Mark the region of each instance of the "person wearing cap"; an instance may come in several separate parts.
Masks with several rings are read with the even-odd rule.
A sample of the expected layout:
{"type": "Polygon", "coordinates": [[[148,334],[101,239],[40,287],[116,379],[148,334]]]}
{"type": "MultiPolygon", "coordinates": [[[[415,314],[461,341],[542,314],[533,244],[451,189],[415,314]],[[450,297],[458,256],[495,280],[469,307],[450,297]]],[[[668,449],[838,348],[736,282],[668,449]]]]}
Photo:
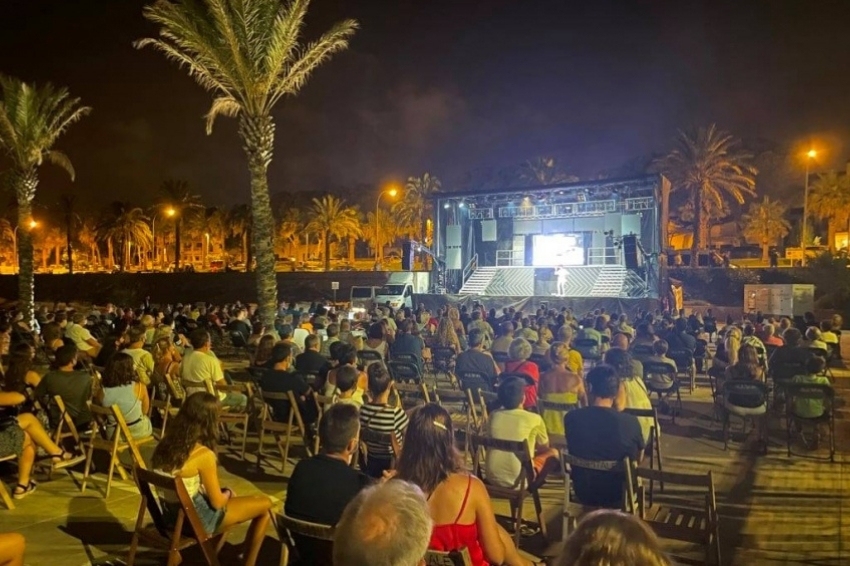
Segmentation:
{"type": "Polygon", "coordinates": [[[80,352],[84,352],[93,359],[97,356],[102,346],[91,334],[87,328],[83,325],[86,320],[86,315],[81,312],[74,314],[71,320],[65,328],[65,337],[72,341],[80,352]]]}

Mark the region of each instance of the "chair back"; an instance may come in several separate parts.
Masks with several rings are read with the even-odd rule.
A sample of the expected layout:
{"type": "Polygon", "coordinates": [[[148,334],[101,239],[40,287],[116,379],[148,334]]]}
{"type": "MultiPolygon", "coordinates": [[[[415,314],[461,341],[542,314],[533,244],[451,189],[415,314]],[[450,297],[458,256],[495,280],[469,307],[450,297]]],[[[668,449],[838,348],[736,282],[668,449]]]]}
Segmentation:
{"type": "Polygon", "coordinates": [[[409,409],[420,405],[430,403],[430,396],[426,386],[422,383],[418,384],[394,383],[393,386],[399,406],[405,409],[409,409]]]}
{"type": "Polygon", "coordinates": [[[483,457],[484,452],[490,450],[510,453],[520,461],[521,471],[514,487],[518,490],[525,490],[534,479],[533,456],[527,442],[523,440],[516,441],[492,438],[481,434],[472,434],[471,441],[473,460],[473,471],[481,480],[486,482],[483,457]]]}
{"type": "Polygon", "coordinates": [[[804,375],[807,373],[806,368],[807,363],[803,360],[789,360],[780,364],[778,363],[770,366],[769,373],[775,382],[790,382],[796,375],[804,375]]]}
{"type": "Polygon", "coordinates": [[[472,566],[472,561],[467,546],[456,550],[446,551],[427,550],[424,559],[426,566],[472,566]]]}
{"type": "Polygon", "coordinates": [[[492,356],[496,363],[503,367],[505,363],[509,362],[509,355],[505,352],[495,351],[491,352],[492,356]]]}
{"type": "Polygon", "coordinates": [[[297,519],[279,513],[274,517],[279,539],[282,543],[282,549],[281,564],[285,565],[289,563],[289,547],[298,549],[302,563],[307,560],[315,561],[320,564],[331,564],[332,558],[332,544],[335,530],[334,526],[310,522],[297,519]],[[310,548],[298,548],[306,545],[310,548]]]}
{"type": "MultiPolygon", "coordinates": [[[[571,454],[566,450],[561,450],[561,460],[564,471],[569,470],[570,473],[576,469],[580,468],[593,471],[621,475],[623,482],[623,510],[628,513],[634,513],[636,504],[635,471],[636,466],[631,458],[626,457],[621,460],[591,460],[578,457],[571,454]]],[[[565,489],[568,494],[571,487],[566,485],[565,489]]],[[[571,477],[568,472],[567,477],[571,477]]]]}
{"type": "Polygon", "coordinates": [[[780,347],[781,346],[779,346],[768,344],[765,345],[766,353],[766,357],[769,364],[770,360],[774,354],[780,347]]]}
{"type": "Polygon", "coordinates": [[[825,407],[831,407],[835,397],[835,391],[832,386],[824,384],[802,383],[789,383],[783,387],[789,399],[787,404],[790,408],[793,404],[791,399],[819,400],[825,402],[825,407]]]}
{"type": "Polygon", "coordinates": [[[562,413],[562,415],[579,408],[578,404],[556,402],[544,400],[543,398],[538,398],[537,406],[539,414],[543,414],[544,411],[557,411],[562,413]]]}
{"type": "Polygon", "coordinates": [[[166,374],[163,377],[170,396],[172,400],[176,401],[176,405],[183,401],[185,397],[185,392],[182,387],[177,384],[174,380],[172,376],[166,374]]]}
{"type": "Polygon", "coordinates": [[[479,372],[467,371],[462,371],[457,373],[457,377],[461,390],[471,390],[476,393],[479,389],[485,391],[493,391],[494,387],[493,386],[485,374],[479,372]]]}
{"type": "Polygon", "coordinates": [[[675,369],[669,364],[663,362],[647,361],[642,362],[645,382],[649,382],[650,376],[655,375],[667,375],[671,380],[675,380],[677,376],[677,370],[675,369]]]}
{"type": "Polygon", "coordinates": [[[394,361],[396,360],[387,362],[387,369],[395,382],[408,382],[416,384],[421,383],[422,377],[418,364],[405,361],[394,361]]]}
{"type": "Polygon", "coordinates": [[[694,355],[692,351],[685,349],[672,349],[667,352],[667,356],[673,360],[676,364],[679,372],[688,372],[694,363],[694,355]]]}
{"type": "Polygon", "coordinates": [[[400,362],[404,362],[413,364],[418,365],[419,360],[414,354],[410,353],[391,353],[390,359],[394,361],[400,362]]]}
{"type": "Polygon", "coordinates": [[[179,541],[182,533],[184,521],[188,520],[193,536],[200,543],[212,538],[212,534],[206,532],[189,495],[181,478],[164,475],[160,472],[150,471],[140,467],[135,467],[134,474],[136,483],[142,496],[142,504],[145,505],[158,532],[164,537],[179,541]],[[160,506],[159,497],[164,492],[171,492],[175,494],[180,506],[176,523],[172,529],[168,528],[163,517],[163,512],[160,506]],[[156,488],[156,495],[151,487],[156,488]]]}
{"type": "Polygon", "coordinates": [[[52,404],[58,414],[58,421],[56,425],[56,430],[53,436],[54,443],[60,446],[65,438],[73,438],[75,443],[79,443],[80,439],[80,435],[66,406],[60,395],[54,395],[51,401],[52,404]]]}
{"type": "Polygon", "coordinates": [[[537,365],[539,370],[541,373],[547,371],[552,368],[552,363],[550,359],[546,356],[541,354],[532,354],[529,359],[529,360],[537,365]]]}
{"type": "Polygon", "coordinates": [[[447,347],[434,347],[432,350],[432,362],[436,371],[448,372],[455,358],[455,353],[454,349],[447,347]]]}
{"type": "Polygon", "coordinates": [[[228,332],[231,342],[234,347],[239,348],[247,349],[248,345],[247,341],[244,335],[240,331],[232,330],[228,332]]]}
{"type": "Polygon", "coordinates": [[[382,362],[383,358],[379,352],[372,350],[360,350],[356,353],[361,364],[365,364],[377,362],[382,362]]]}
{"type": "Polygon", "coordinates": [[[768,392],[767,384],[758,381],[748,380],[732,379],[724,382],[722,387],[723,397],[725,402],[735,405],[742,402],[742,400],[746,400],[746,407],[754,407],[762,405],[767,402],[768,392]],[[733,395],[737,403],[733,403],[729,400],[733,395]]]}
{"type": "Polygon", "coordinates": [[[652,346],[647,344],[639,344],[632,346],[631,351],[633,357],[639,360],[650,357],[654,355],[654,351],[652,346]]]}

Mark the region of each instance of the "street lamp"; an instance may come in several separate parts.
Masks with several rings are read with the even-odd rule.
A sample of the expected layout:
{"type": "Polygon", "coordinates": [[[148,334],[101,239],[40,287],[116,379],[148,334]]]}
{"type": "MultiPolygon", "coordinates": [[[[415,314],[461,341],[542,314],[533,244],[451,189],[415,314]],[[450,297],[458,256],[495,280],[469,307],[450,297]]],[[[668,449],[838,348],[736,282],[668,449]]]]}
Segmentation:
{"type": "MultiPolygon", "coordinates": [[[[17,232],[20,225],[17,225],[13,231],[14,262],[13,268],[15,272],[19,272],[19,260],[17,240],[17,232]]],[[[38,221],[31,219],[26,225],[26,227],[33,231],[38,225],[38,221]]]]}
{"type": "Polygon", "coordinates": [[[804,212],[801,237],[802,256],[801,265],[805,268],[807,261],[807,254],[805,238],[807,230],[808,207],[809,175],[810,163],[817,155],[817,151],[811,148],[806,154],[805,180],[804,191],[804,212]]]}
{"type": "MultiPolygon", "coordinates": [[[[157,261],[156,232],[155,234],[155,222],[157,217],[160,212],[158,209],[154,214],[152,218],[152,237],[153,243],[152,248],[152,253],[154,268],[155,268],[157,261]]],[[[173,217],[176,213],[175,209],[173,207],[169,207],[162,212],[169,217],[173,217]]]]}
{"type": "Polygon", "coordinates": [[[379,205],[382,196],[386,194],[394,198],[398,193],[398,191],[395,187],[381,191],[379,194],[376,203],[376,212],[375,216],[376,230],[376,268],[380,268],[382,259],[382,253],[379,258],[379,250],[382,248],[379,236],[380,232],[379,211],[379,205]]]}

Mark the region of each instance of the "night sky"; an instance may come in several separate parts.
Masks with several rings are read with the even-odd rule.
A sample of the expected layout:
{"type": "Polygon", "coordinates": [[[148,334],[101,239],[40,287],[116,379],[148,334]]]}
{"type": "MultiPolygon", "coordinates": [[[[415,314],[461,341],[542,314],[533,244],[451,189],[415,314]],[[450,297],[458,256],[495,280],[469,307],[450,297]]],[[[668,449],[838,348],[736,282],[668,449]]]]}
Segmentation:
{"type": "MultiPolygon", "coordinates": [[[[306,35],[317,35],[332,22],[350,16],[362,24],[350,48],[319,69],[298,98],[288,100],[276,110],[277,130],[276,156],[270,172],[271,191],[328,190],[379,183],[429,171],[443,179],[445,189],[459,188],[471,170],[508,165],[538,155],[554,155],[577,176],[594,176],[637,157],[666,149],[677,129],[713,122],[752,143],[785,149],[813,138],[826,153],[822,166],[840,166],[849,155],[844,145],[850,138],[850,33],[850,5],[845,1],[749,0],[745,2],[517,0],[313,0],[306,35]]],[[[143,0],[4,0],[0,9],[0,71],[31,81],[51,81],[66,86],[95,111],[75,127],[58,145],[70,155],[77,168],[77,183],[46,167],[39,199],[45,203],[72,189],[91,205],[119,198],[149,205],[165,178],[184,178],[211,204],[230,204],[248,199],[248,174],[233,120],[220,119],[212,136],[206,136],[202,119],[211,97],[182,71],[154,50],[136,51],[130,43],[157,30],[142,18],[143,0]]]]}

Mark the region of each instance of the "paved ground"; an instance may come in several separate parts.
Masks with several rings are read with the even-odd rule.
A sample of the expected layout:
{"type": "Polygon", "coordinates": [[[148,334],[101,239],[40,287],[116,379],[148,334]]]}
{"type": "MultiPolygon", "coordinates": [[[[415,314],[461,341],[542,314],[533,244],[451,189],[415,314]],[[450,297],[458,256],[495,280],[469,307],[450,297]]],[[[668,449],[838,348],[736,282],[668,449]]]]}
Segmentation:
{"type": "MultiPolygon", "coordinates": [[[[704,381],[693,395],[684,393],[685,413],[673,426],[665,416],[662,421],[662,448],[665,470],[687,472],[713,472],[718,495],[724,564],[806,564],[824,566],[850,564],[850,417],[850,370],[836,370],[836,384],[841,406],[837,413],[838,452],[835,464],[827,461],[825,448],[812,452],[797,445],[798,456],[786,457],[784,430],[777,416],[771,419],[771,439],[768,456],[756,454],[752,438],[745,440],[739,432],[729,450],[724,452],[720,436],[720,425],[711,418],[709,389],[704,381]]],[[[19,503],[13,512],[0,507],[0,531],[18,531],[25,535],[28,542],[27,563],[34,565],[78,566],[86,564],[123,564],[139,502],[137,491],[128,483],[117,480],[107,501],[103,496],[104,477],[100,474],[84,495],[79,492],[80,469],[56,474],[52,481],[41,481],[37,492],[19,503]]],[[[231,451],[222,451],[223,484],[234,488],[239,495],[261,491],[275,499],[277,509],[286,491],[286,476],[266,466],[259,474],[254,467],[253,445],[249,449],[245,462],[231,451]]],[[[546,543],[539,535],[523,541],[523,548],[537,555],[556,556],[560,547],[560,508],[563,490],[562,480],[554,480],[544,491],[544,505],[552,541],[546,543]]],[[[280,543],[270,529],[263,548],[261,564],[278,564],[280,543]]],[[[162,554],[142,553],[137,564],[162,564],[162,554]]],[[[702,555],[688,547],[670,544],[667,549],[696,558],[702,555]]],[[[0,464],[0,473],[9,484],[14,468],[0,464]]],[[[186,564],[202,563],[197,555],[186,554],[186,564]]],[[[228,545],[224,551],[225,560],[236,553],[236,547],[228,545]]],[[[496,512],[507,513],[507,505],[497,501],[496,512]]],[[[239,542],[244,531],[237,531],[229,540],[239,542]]],[[[842,351],[850,352],[850,339],[842,351]]],[[[525,516],[534,516],[529,505],[525,516]]]]}

